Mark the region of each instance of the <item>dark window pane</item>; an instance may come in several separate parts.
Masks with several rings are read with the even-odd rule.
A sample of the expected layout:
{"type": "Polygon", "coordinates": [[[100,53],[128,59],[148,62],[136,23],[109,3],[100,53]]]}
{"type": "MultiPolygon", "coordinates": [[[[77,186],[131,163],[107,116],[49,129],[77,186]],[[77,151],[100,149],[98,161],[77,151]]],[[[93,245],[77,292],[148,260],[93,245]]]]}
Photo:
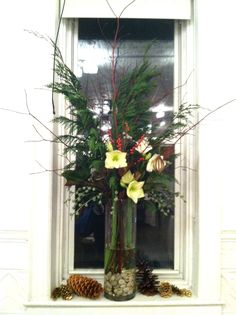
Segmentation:
{"type": "MultiPolygon", "coordinates": [[[[150,122],[150,128],[155,125],[155,134],[161,133],[168,124],[173,114],[173,85],[174,63],[174,22],[167,20],[152,20],[120,19],[119,47],[116,53],[117,61],[117,81],[128,70],[132,68],[142,60],[149,44],[152,43],[148,52],[149,58],[153,65],[157,65],[160,73],[159,82],[157,89],[152,97],[153,103],[153,118],[150,122]]],[[[79,56],[77,73],[80,78],[84,90],[89,100],[89,105],[95,114],[101,117],[102,128],[106,129],[109,122],[106,111],[107,106],[109,112],[109,102],[111,98],[111,60],[112,52],[111,45],[116,25],[115,19],[80,19],[79,24],[79,37],[78,48],[79,56]]],[[[174,260],[173,244],[174,240],[174,208],[169,209],[170,213],[167,217],[159,211],[151,212],[142,207],[141,202],[138,208],[137,227],[137,248],[140,253],[148,257],[156,268],[173,268],[174,260]]],[[[104,214],[102,208],[90,207],[82,212],[75,220],[75,255],[74,268],[103,268],[104,236],[104,214]]],[[[174,165],[167,170],[174,175],[174,165]]],[[[174,147],[170,146],[166,149],[173,151],[174,147]]]]}

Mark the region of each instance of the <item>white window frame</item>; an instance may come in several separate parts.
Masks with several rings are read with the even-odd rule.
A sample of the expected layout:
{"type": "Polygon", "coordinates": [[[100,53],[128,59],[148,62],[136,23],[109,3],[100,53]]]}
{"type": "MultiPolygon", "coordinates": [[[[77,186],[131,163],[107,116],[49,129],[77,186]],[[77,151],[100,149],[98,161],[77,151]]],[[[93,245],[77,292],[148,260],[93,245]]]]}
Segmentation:
{"type": "MultiPolygon", "coordinates": [[[[186,181],[192,186],[196,180],[196,164],[193,155],[188,151],[188,147],[194,147],[195,137],[189,136],[176,145],[176,149],[184,153],[176,162],[178,166],[176,172],[176,177],[180,185],[176,185],[176,191],[179,191],[184,196],[186,203],[180,198],[176,198],[176,206],[174,224],[174,269],[159,269],[155,270],[159,277],[165,279],[170,279],[180,286],[191,288],[192,278],[191,279],[192,270],[191,259],[193,250],[192,246],[193,232],[193,219],[195,193],[187,191],[186,181]]],[[[102,282],[103,278],[103,269],[74,269],[74,216],[70,216],[70,206],[65,204],[63,198],[59,197],[60,201],[57,202],[57,211],[56,215],[58,218],[55,222],[61,222],[60,227],[56,227],[57,231],[56,241],[59,252],[54,254],[56,264],[60,269],[57,273],[56,280],[67,278],[68,274],[79,273],[94,277],[102,282]]],[[[183,100],[191,103],[190,95],[186,95],[187,85],[190,85],[191,75],[188,83],[185,82],[189,72],[189,65],[186,65],[187,59],[186,51],[187,21],[175,22],[175,33],[174,37],[175,47],[174,74],[174,86],[177,87],[174,91],[174,105],[176,109],[183,100]]],[[[63,21],[61,33],[64,31],[64,35],[61,39],[61,47],[64,52],[67,64],[75,71],[77,66],[78,60],[77,48],[78,42],[78,20],[72,19],[67,19],[63,21]]],[[[58,192],[63,196],[64,183],[61,179],[58,183],[58,192]]],[[[60,155],[56,168],[61,167],[62,160],[60,155]]],[[[64,109],[64,105],[62,100],[59,112],[63,113],[64,109]]]]}

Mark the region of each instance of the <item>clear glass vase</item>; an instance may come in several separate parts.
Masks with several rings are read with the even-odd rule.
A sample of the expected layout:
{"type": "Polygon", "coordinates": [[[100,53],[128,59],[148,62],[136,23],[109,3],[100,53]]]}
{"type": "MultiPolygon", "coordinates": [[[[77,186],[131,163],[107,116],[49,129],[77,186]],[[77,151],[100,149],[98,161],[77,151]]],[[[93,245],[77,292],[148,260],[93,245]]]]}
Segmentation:
{"type": "Polygon", "coordinates": [[[105,251],[104,268],[105,272],[104,279],[104,296],[110,300],[121,301],[132,299],[135,295],[136,289],[136,280],[135,282],[136,274],[135,254],[136,240],[136,204],[130,199],[120,200],[110,201],[106,206],[105,235],[105,251]]]}

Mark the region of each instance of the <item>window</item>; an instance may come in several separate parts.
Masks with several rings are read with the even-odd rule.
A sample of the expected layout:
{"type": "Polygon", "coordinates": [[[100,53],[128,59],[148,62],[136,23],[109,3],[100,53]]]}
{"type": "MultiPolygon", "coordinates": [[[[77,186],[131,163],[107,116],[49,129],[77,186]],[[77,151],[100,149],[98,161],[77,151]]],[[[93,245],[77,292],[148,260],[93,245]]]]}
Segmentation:
{"type": "MultiPolygon", "coordinates": [[[[174,20],[121,19],[120,24],[120,29],[118,38],[119,44],[115,52],[117,77],[141,62],[149,46],[150,47],[147,53],[152,64],[157,66],[160,72],[158,88],[152,98],[153,121],[150,121],[150,133],[155,128],[155,134],[162,132],[170,120],[173,114],[174,60],[174,20]]],[[[116,19],[79,19],[78,59],[77,74],[80,78],[83,89],[89,99],[89,105],[91,109],[101,119],[101,130],[105,133],[109,125],[109,102],[111,98],[111,59],[112,53],[111,44],[114,38],[114,32],[116,28],[116,19]]],[[[139,255],[148,257],[153,264],[154,268],[174,268],[174,228],[173,224],[174,212],[174,206],[161,210],[151,211],[142,206],[142,201],[137,210],[137,248],[139,255]],[[168,216],[162,213],[168,211],[168,216]]],[[[91,206],[80,213],[75,219],[74,268],[102,268],[104,252],[104,215],[103,210],[91,206]]],[[[167,169],[174,177],[174,166],[167,169]]],[[[174,150],[170,145],[167,149],[174,150]]]]}
{"type": "MultiPolygon", "coordinates": [[[[173,231],[169,235],[169,252],[165,254],[169,261],[164,258],[160,264],[158,259],[153,259],[154,264],[160,277],[176,279],[179,281],[184,281],[185,285],[191,281],[191,269],[192,241],[193,228],[192,213],[195,207],[195,197],[194,188],[189,191],[186,186],[187,180],[194,187],[196,173],[189,171],[196,168],[193,153],[188,150],[193,148],[193,142],[197,139],[191,136],[175,146],[175,153],[182,151],[181,161],[176,159],[175,175],[179,183],[175,189],[186,197],[186,204],[178,197],[175,204],[175,217],[173,217],[162,225],[165,232],[164,226],[168,227],[168,231],[173,231]]],[[[70,207],[63,202],[68,198],[62,195],[65,193],[63,181],[59,181],[55,188],[54,194],[58,198],[53,204],[57,219],[53,221],[53,228],[56,245],[54,248],[59,251],[52,258],[52,264],[57,266],[56,276],[55,280],[69,277],[67,273],[83,273],[101,279],[103,275],[102,263],[103,255],[97,256],[95,261],[87,259],[84,255],[75,269],[75,258],[77,259],[79,251],[75,255],[74,246],[74,240],[75,236],[74,229],[75,224],[74,220],[74,216],[70,216],[70,207]]],[[[174,106],[178,106],[182,101],[191,100],[191,87],[186,95],[186,79],[192,69],[191,59],[185,54],[186,44],[185,39],[187,35],[187,24],[184,22],[178,22],[174,21],[172,25],[174,34],[173,44],[174,50],[172,70],[168,72],[171,78],[168,83],[172,88],[182,85],[181,89],[175,89],[172,97],[174,106]]],[[[66,31],[65,43],[61,45],[67,49],[64,52],[67,64],[76,72],[78,76],[81,75],[81,64],[79,60],[78,43],[78,20],[66,20],[63,25],[66,31]]],[[[87,239],[83,240],[86,246],[94,246],[94,235],[90,235],[87,239]]],[[[64,114],[64,100],[59,107],[58,114],[64,114]]],[[[61,168],[62,159],[59,156],[58,163],[54,168],[61,168]]],[[[84,77],[93,76],[95,73],[87,73],[84,77]]],[[[83,246],[82,239],[78,246],[83,246]]],[[[165,89],[161,90],[162,95],[165,89]]],[[[158,113],[153,112],[154,116],[158,113]]],[[[61,130],[58,134],[62,134],[61,130]]]]}

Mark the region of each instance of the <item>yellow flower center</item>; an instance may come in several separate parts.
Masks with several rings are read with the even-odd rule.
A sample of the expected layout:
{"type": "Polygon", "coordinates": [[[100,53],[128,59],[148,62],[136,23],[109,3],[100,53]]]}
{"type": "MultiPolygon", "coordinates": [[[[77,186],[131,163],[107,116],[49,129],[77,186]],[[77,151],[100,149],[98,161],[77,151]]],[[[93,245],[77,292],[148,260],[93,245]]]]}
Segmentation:
{"type": "Polygon", "coordinates": [[[112,161],[117,162],[115,161],[119,161],[119,159],[118,155],[113,155],[112,160],[112,161]]]}

